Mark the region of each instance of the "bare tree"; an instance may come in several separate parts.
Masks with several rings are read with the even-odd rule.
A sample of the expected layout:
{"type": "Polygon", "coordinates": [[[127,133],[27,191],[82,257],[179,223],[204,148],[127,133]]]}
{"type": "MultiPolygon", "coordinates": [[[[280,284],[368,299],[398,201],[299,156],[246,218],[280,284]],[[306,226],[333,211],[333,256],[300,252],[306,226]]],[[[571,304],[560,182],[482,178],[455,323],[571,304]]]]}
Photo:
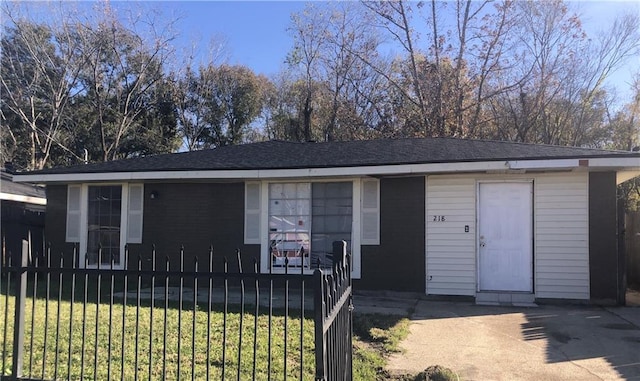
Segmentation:
{"type": "Polygon", "coordinates": [[[607,123],[609,128],[610,144],[609,148],[626,150],[628,151],[637,150],[640,145],[640,71],[635,76],[632,86],[633,95],[629,102],[623,105],[621,109],[616,112],[607,112],[607,123]]]}
{"type": "Polygon", "coordinates": [[[78,32],[82,45],[81,52],[84,62],[81,80],[86,90],[87,97],[95,111],[93,115],[93,126],[100,138],[101,161],[113,160],[120,157],[119,149],[127,134],[133,133],[137,126],[137,119],[145,110],[147,97],[164,78],[163,67],[172,50],[170,43],[175,36],[164,29],[158,30],[154,20],[147,20],[136,14],[128,23],[129,28],[122,24],[107,3],[101,11],[99,20],[93,25],[89,24],[78,32]],[[134,30],[145,25],[149,28],[143,32],[134,30]],[[148,39],[144,38],[144,32],[149,34],[148,39]]]}
{"type": "Polygon", "coordinates": [[[214,68],[227,62],[226,46],[227,42],[225,37],[221,35],[211,37],[207,50],[209,54],[200,64],[196,63],[198,52],[198,45],[195,39],[190,47],[182,52],[182,59],[174,72],[169,75],[172,82],[171,93],[175,105],[178,122],[178,129],[182,142],[183,148],[189,151],[199,150],[208,147],[207,138],[208,140],[207,124],[205,117],[208,111],[207,105],[205,101],[211,97],[210,87],[200,77],[201,70],[207,67],[214,68]]]}
{"type": "Polygon", "coordinates": [[[456,122],[453,128],[454,135],[473,137],[485,137],[492,127],[490,115],[485,110],[489,100],[519,85],[521,78],[506,75],[515,66],[505,58],[507,52],[513,49],[514,42],[513,31],[518,19],[513,0],[494,1],[490,0],[485,1],[457,0],[455,7],[457,53],[454,62],[455,86],[455,112],[456,122]]]}
{"type": "Polygon", "coordinates": [[[46,22],[34,22],[34,18],[22,10],[30,7],[5,6],[3,10],[8,21],[3,39],[2,71],[1,76],[3,93],[2,106],[4,144],[18,145],[25,168],[38,169],[51,165],[75,163],[91,160],[110,160],[149,151],[166,151],[165,146],[173,144],[171,124],[175,124],[171,117],[165,95],[164,65],[172,49],[170,43],[173,37],[171,25],[157,22],[154,11],[130,13],[127,28],[120,20],[126,18],[124,14],[116,15],[108,4],[97,4],[91,12],[78,12],[69,4],[60,3],[59,8],[49,4],[42,10],[47,12],[46,22]],[[155,148],[142,143],[138,138],[155,132],[164,136],[156,138],[149,135],[148,143],[155,141],[155,148]]]}
{"type": "MultiPolygon", "coordinates": [[[[381,27],[391,35],[393,40],[400,46],[407,55],[408,59],[408,72],[411,86],[408,89],[401,81],[394,78],[389,73],[385,73],[384,67],[380,67],[366,57],[359,57],[386,78],[391,86],[419,110],[420,120],[425,135],[429,136],[433,134],[433,122],[429,117],[430,113],[427,106],[427,101],[420,78],[419,62],[422,56],[415,46],[415,42],[416,38],[410,22],[409,10],[406,4],[401,0],[396,0],[385,2],[362,2],[362,4],[379,17],[381,27]]],[[[432,1],[432,6],[435,5],[432,1]]]]}
{"type": "Polygon", "coordinates": [[[604,123],[608,100],[604,82],[607,77],[629,58],[638,54],[638,45],[640,40],[637,15],[623,15],[605,32],[597,39],[589,39],[583,30],[578,15],[562,1],[521,2],[517,5],[522,22],[518,24],[520,41],[510,58],[519,62],[518,69],[510,71],[521,76],[518,87],[494,99],[492,107],[498,120],[502,120],[498,128],[500,136],[522,141],[581,146],[601,146],[607,139],[604,123]]]}
{"type": "MultiPolygon", "coordinates": [[[[596,37],[594,42],[585,47],[583,55],[586,58],[578,62],[582,65],[576,65],[577,70],[573,72],[580,91],[575,91],[574,96],[576,108],[573,112],[572,136],[569,137],[569,145],[580,145],[584,142],[589,140],[591,132],[587,127],[595,125],[588,122],[593,113],[591,112],[600,101],[599,97],[603,91],[605,80],[631,58],[640,58],[640,15],[629,13],[618,16],[608,30],[601,31],[596,37]]],[[[603,122],[599,119],[598,124],[603,122]]],[[[637,79],[635,85],[637,90],[637,79]]]]}
{"type": "Polygon", "coordinates": [[[287,61],[292,68],[300,68],[305,86],[303,107],[302,112],[302,125],[304,137],[307,141],[312,140],[312,114],[314,110],[315,78],[319,77],[318,68],[318,61],[323,47],[326,43],[326,17],[320,14],[319,10],[313,4],[309,4],[301,13],[296,13],[291,16],[291,25],[288,29],[294,39],[294,47],[287,57],[287,61]]]}
{"type": "Polygon", "coordinates": [[[82,66],[82,60],[78,53],[80,44],[74,32],[75,26],[68,20],[62,18],[56,30],[45,24],[38,24],[29,20],[19,13],[19,9],[4,5],[2,12],[11,25],[6,27],[2,42],[2,67],[0,74],[3,95],[2,100],[2,121],[4,133],[3,151],[7,152],[21,144],[20,139],[28,140],[28,147],[21,147],[26,151],[28,159],[19,164],[30,170],[41,169],[48,165],[54,148],[59,148],[78,160],[83,158],[68,148],[69,136],[65,130],[68,104],[78,93],[79,77],[82,66]]]}
{"type": "Polygon", "coordinates": [[[199,150],[207,147],[208,130],[208,125],[205,119],[208,111],[206,103],[206,99],[211,97],[209,86],[202,80],[197,73],[188,68],[178,78],[174,78],[172,89],[172,94],[176,107],[179,129],[183,142],[183,146],[189,151],[199,150]]]}

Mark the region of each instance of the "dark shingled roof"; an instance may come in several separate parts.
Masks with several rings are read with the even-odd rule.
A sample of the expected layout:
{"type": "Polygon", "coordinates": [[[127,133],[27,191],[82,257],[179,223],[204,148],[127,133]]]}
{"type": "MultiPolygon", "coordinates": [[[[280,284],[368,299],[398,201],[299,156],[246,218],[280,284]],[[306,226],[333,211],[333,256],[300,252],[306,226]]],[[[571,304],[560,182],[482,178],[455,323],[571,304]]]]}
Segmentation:
{"type": "Polygon", "coordinates": [[[13,177],[11,173],[1,170],[0,173],[0,192],[6,193],[14,195],[41,198],[46,198],[45,189],[44,187],[31,184],[27,184],[17,183],[13,182],[13,177]]]}
{"type": "Polygon", "coordinates": [[[59,174],[82,173],[172,171],[203,170],[291,169],[369,166],[432,163],[540,159],[615,157],[640,157],[637,152],[617,151],[496,141],[447,138],[408,138],[316,143],[312,142],[305,143],[278,141],[270,141],[222,147],[208,150],[151,156],[108,162],[55,168],[29,172],[29,174],[59,174]]]}

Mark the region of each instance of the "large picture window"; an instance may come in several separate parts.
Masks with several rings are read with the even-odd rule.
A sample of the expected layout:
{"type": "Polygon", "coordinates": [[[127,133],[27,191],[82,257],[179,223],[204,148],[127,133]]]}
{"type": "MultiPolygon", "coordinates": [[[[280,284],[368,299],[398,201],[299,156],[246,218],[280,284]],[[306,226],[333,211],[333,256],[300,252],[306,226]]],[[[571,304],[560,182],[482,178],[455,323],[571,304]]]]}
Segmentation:
{"type": "Polygon", "coordinates": [[[88,186],[88,207],[87,216],[88,222],[87,245],[87,257],[88,265],[94,266],[98,265],[98,261],[101,266],[107,266],[111,264],[112,258],[115,265],[120,265],[121,212],[122,214],[122,186],[116,185],[111,186],[88,186]]]}
{"type": "Polygon", "coordinates": [[[319,183],[269,183],[269,250],[272,268],[284,267],[286,263],[290,267],[304,268],[327,267],[331,266],[333,262],[332,253],[332,243],[336,240],[344,240],[348,242],[348,249],[350,251],[352,227],[353,205],[353,191],[351,182],[339,182],[319,183]]]}

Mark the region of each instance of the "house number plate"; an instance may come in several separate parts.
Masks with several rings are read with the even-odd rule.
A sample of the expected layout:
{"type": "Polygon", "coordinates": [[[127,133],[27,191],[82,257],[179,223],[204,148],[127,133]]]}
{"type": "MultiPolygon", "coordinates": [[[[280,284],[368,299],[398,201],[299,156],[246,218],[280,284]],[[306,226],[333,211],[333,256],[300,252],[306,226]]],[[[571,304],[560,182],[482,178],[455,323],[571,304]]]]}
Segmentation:
{"type": "Polygon", "coordinates": [[[443,215],[433,215],[433,222],[445,222],[446,220],[445,216],[443,215]]]}

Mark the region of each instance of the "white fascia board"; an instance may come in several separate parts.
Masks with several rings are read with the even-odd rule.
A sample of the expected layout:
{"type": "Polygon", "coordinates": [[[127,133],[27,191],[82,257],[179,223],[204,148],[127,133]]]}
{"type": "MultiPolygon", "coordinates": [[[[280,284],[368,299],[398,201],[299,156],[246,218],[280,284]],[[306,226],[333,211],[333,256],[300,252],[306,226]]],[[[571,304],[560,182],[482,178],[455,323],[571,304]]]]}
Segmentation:
{"type": "Polygon", "coordinates": [[[537,160],[511,160],[507,162],[509,169],[539,170],[550,169],[568,169],[579,168],[602,169],[620,170],[640,167],[640,157],[624,157],[620,158],[610,157],[605,158],[585,158],[563,159],[537,160]],[[586,163],[580,166],[581,162],[586,163]]]}
{"type": "Polygon", "coordinates": [[[579,161],[578,159],[559,159],[557,160],[512,160],[507,162],[508,168],[516,170],[521,169],[544,169],[548,168],[559,169],[568,169],[578,167],[579,161]]]}
{"type": "Polygon", "coordinates": [[[640,168],[640,157],[628,157],[624,158],[601,158],[587,159],[589,162],[589,167],[615,168],[618,168],[619,170],[626,169],[636,169],[640,168]]]}
{"type": "Polygon", "coordinates": [[[635,168],[640,168],[640,158],[601,158],[579,159],[493,161],[413,164],[322,168],[243,170],[205,170],[183,171],[123,172],[101,173],[89,173],[14,175],[14,182],[49,183],[92,182],[119,181],[172,180],[225,179],[234,179],[239,180],[248,179],[305,178],[355,176],[397,175],[498,171],[515,170],[551,170],[580,168],[580,160],[588,160],[588,168],[599,169],[609,168],[616,170],[635,168]]]}
{"type": "Polygon", "coordinates": [[[149,172],[116,172],[94,173],[43,174],[26,175],[14,175],[13,182],[49,183],[90,182],[103,182],[114,181],[121,182],[145,180],[162,180],[166,179],[179,180],[217,178],[245,178],[237,175],[241,173],[258,173],[258,171],[153,171],[149,172]]]}
{"type": "Polygon", "coordinates": [[[8,193],[0,192],[0,200],[6,200],[26,203],[40,205],[46,205],[46,198],[36,197],[21,195],[17,195],[8,193]]]}
{"type": "Polygon", "coordinates": [[[504,161],[489,162],[438,163],[350,167],[318,168],[286,169],[245,170],[215,170],[181,171],[127,172],[97,173],[89,173],[14,175],[14,182],[49,183],[124,181],[157,180],[186,180],[209,179],[263,179],[286,178],[305,178],[324,177],[411,174],[465,172],[496,170],[504,170],[508,169],[504,161]]]}

